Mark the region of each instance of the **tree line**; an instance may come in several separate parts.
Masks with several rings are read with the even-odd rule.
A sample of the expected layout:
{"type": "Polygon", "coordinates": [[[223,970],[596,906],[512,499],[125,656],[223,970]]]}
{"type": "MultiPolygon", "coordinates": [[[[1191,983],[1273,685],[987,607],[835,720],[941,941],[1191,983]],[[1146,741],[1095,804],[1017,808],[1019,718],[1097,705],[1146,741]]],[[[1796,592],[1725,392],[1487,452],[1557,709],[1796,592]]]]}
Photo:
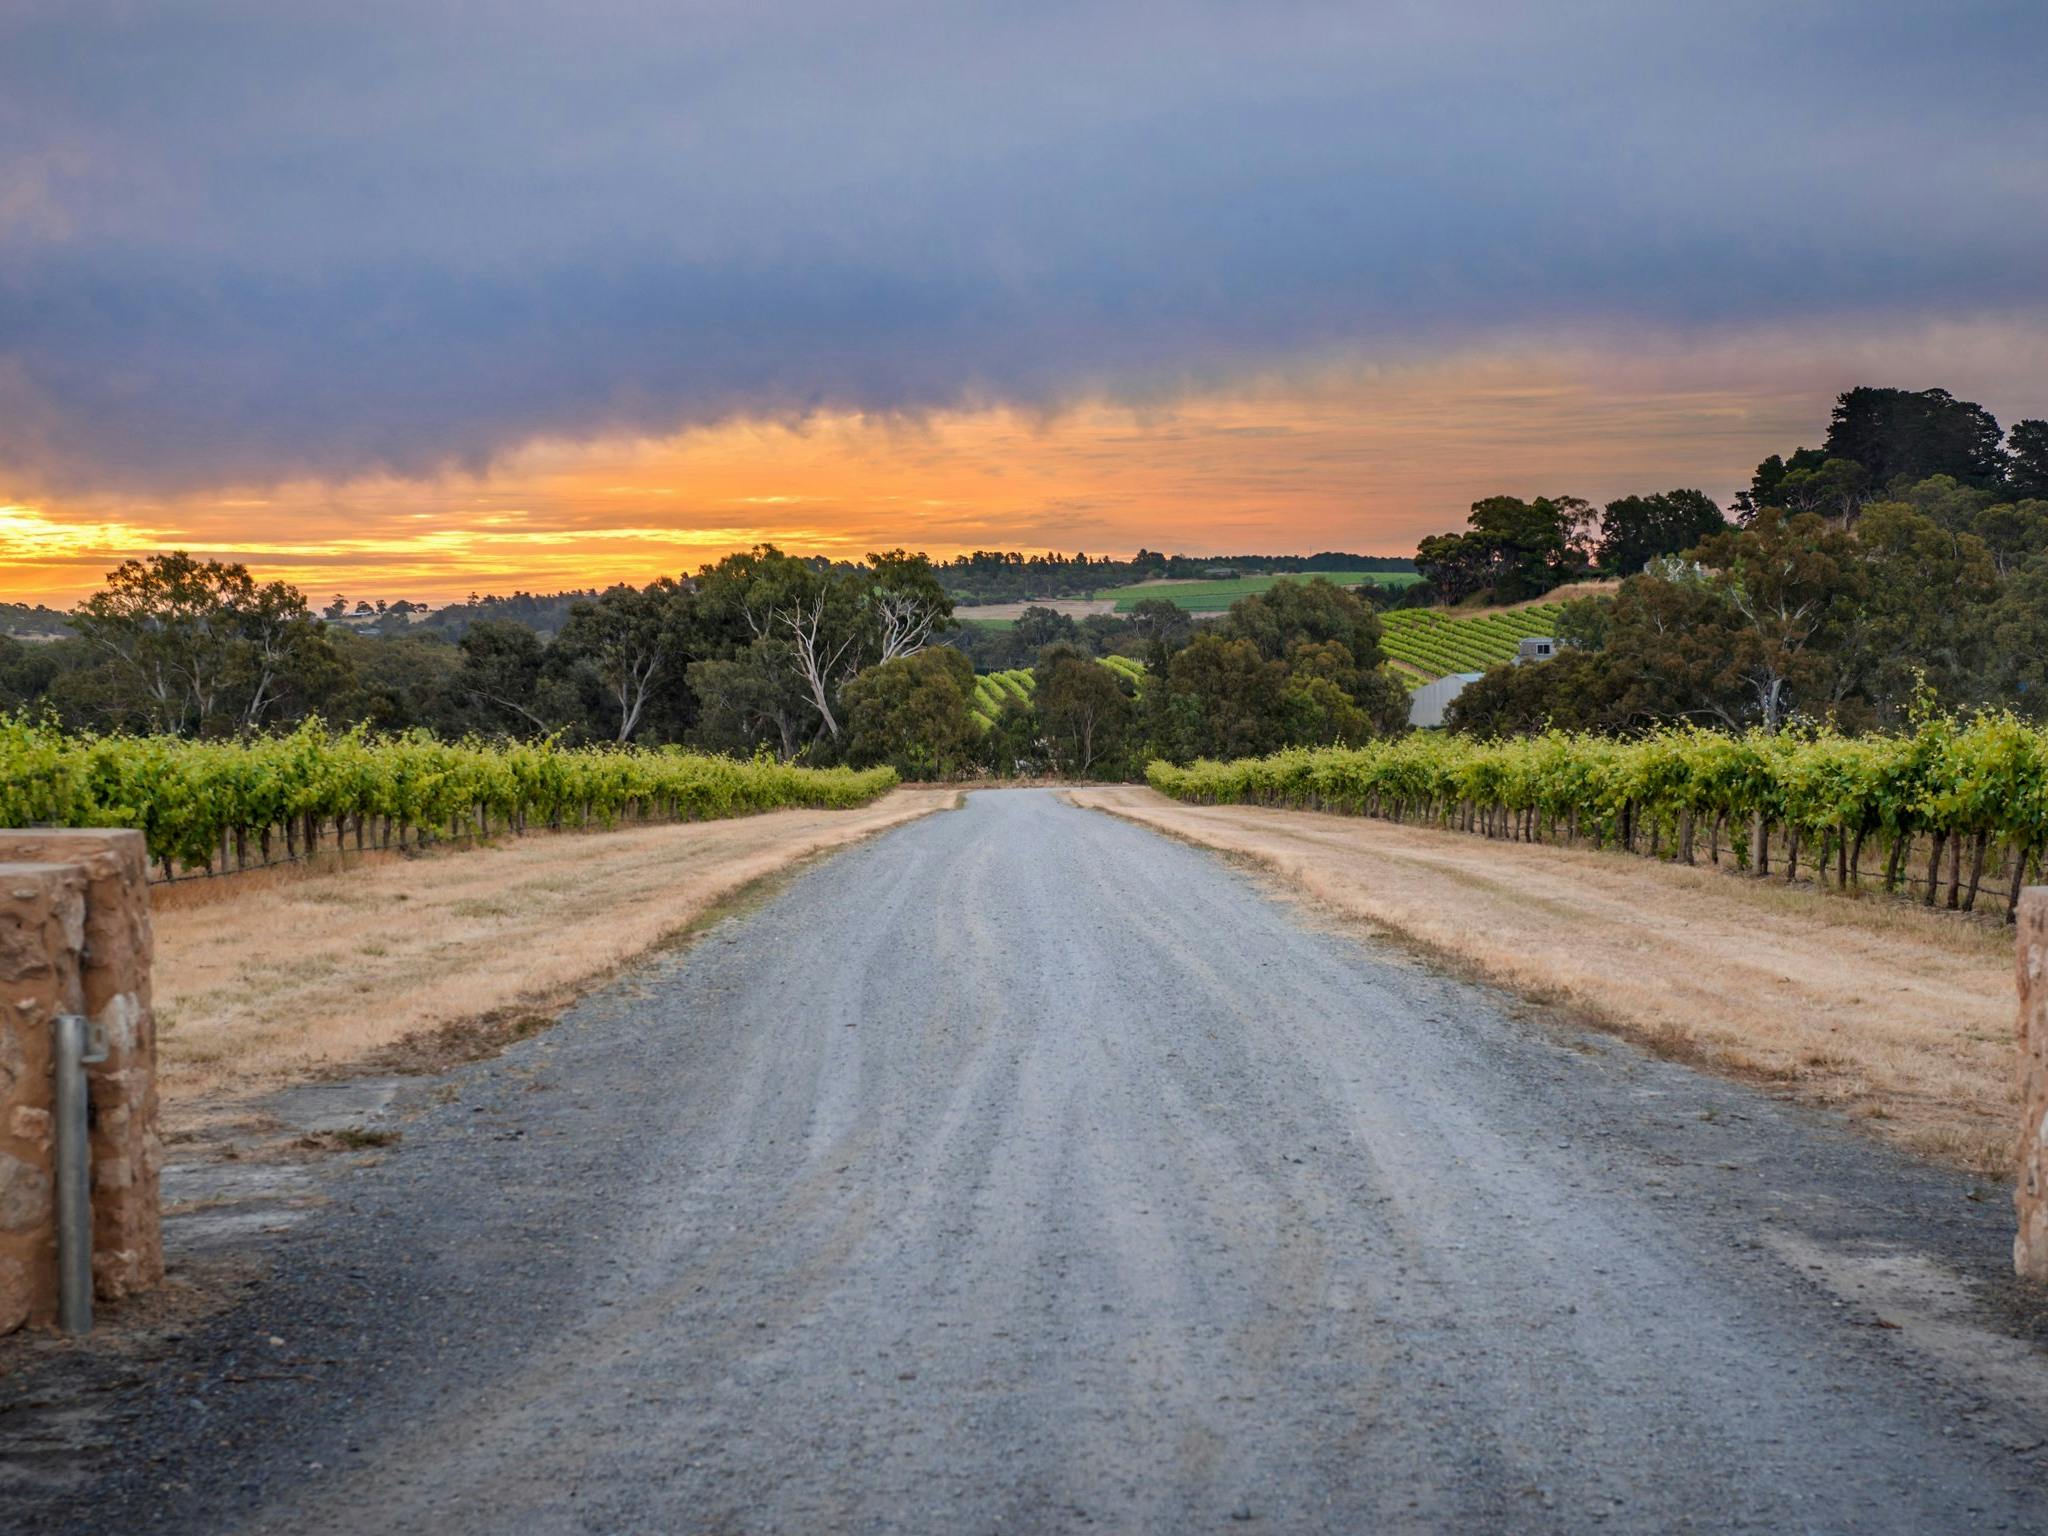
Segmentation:
{"type": "Polygon", "coordinates": [[[222,740],[290,728],[315,716],[332,726],[491,739],[684,746],[814,765],[883,765],[920,778],[984,772],[1135,776],[1151,756],[1229,755],[1366,738],[1405,726],[1406,695],[1382,665],[1379,623],[1369,602],[1324,580],[1283,581],[1208,624],[1159,599],[1081,621],[1034,607],[1007,632],[957,626],[931,561],[897,549],[854,562],[801,559],[765,545],[702,567],[694,576],[612,589],[572,602],[552,638],[505,618],[472,619],[455,639],[416,626],[368,635],[322,619],[289,583],[257,581],[244,567],[173,552],[125,562],[69,617],[70,637],[52,642],[0,641],[0,711],[35,713],[73,730],[222,740]],[[1037,689],[976,718],[976,671],[1035,667],[1037,689]],[[1132,659],[1121,669],[1099,665],[1105,655],[1132,659]]]}
{"type": "Polygon", "coordinates": [[[1984,498],[1984,506],[2048,499],[2048,420],[2021,420],[2006,434],[1986,409],[1938,388],[1918,391],[1863,386],[1839,395],[1822,446],[1771,455],[1758,465],[1748,488],[1734,497],[1732,520],[1707,494],[1692,488],[1618,498],[1598,509],[1579,496],[1489,497],[1472,504],[1466,529],[1427,537],[1419,544],[1416,565],[1425,580],[1403,595],[1403,604],[1455,603],[1485,592],[1502,603],[1532,598],[1588,576],[1631,577],[1661,558],[1691,550],[1733,526],[1748,527],[1764,512],[1811,513],[1839,524],[1854,524],[1866,503],[1897,501],[1914,486],[1941,478],[1984,498]]]}
{"type": "Polygon", "coordinates": [[[857,672],[920,649],[950,617],[951,605],[924,558],[893,550],[857,563],[804,560],[764,545],[703,568],[693,578],[620,586],[573,602],[552,638],[505,617],[472,621],[455,644],[434,632],[360,635],[313,614],[302,592],[282,581],[259,583],[244,567],[177,552],[126,561],[69,616],[70,640],[0,646],[0,702],[46,709],[73,727],[204,738],[250,733],[316,715],[380,729],[661,744],[705,736],[745,750],[769,743],[785,758],[830,755],[844,734],[838,693],[857,672]]]}
{"type": "Polygon", "coordinates": [[[1915,392],[1858,388],[1840,396],[1823,447],[1767,457],[1736,504],[1734,520],[1672,537],[1626,575],[1614,597],[1561,602],[1556,632],[1564,645],[1552,662],[1492,672],[1453,701],[1449,727],[1496,736],[1559,727],[1619,734],[1684,722],[1775,731],[1794,721],[1826,722],[1845,731],[1898,728],[1926,704],[1953,711],[2004,707],[2035,721],[2048,716],[2048,422],[2022,421],[2007,435],[1984,408],[1938,389],[1915,392]]]}
{"type": "Polygon", "coordinates": [[[805,560],[763,546],[704,567],[691,578],[617,587],[573,604],[552,639],[504,618],[471,622],[454,644],[434,633],[359,634],[322,620],[289,583],[256,581],[244,567],[175,553],[126,562],[69,617],[73,638],[49,643],[0,642],[0,706],[48,711],[71,728],[221,739],[289,726],[316,715],[334,724],[513,739],[687,745],[810,763],[892,763],[915,775],[995,771],[1130,775],[1151,755],[1252,751],[1352,738],[1400,726],[1404,697],[1380,667],[1378,622],[1365,602],[1324,582],[1284,583],[1198,633],[1185,612],[1157,601],[1126,618],[1096,617],[1084,627],[1050,610],[1033,610],[1006,636],[953,630],[950,601],[925,558],[894,550],[855,564],[805,560]],[[991,728],[972,718],[975,660],[964,647],[995,645],[1039,670],[1035,696],[1007,704],[991,728]],[[1156,690],[1094,662],[1107,653],[1138,657],[1160,673],[1156,690]]]}

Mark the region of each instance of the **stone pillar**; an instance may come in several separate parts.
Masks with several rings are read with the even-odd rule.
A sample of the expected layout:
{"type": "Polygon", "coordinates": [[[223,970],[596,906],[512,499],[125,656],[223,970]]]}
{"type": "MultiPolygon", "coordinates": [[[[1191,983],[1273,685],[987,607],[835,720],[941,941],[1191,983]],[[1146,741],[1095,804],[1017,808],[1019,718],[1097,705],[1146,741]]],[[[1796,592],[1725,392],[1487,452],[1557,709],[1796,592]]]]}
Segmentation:
{"type": "Polygon", "coordinates": [[[83,1009],[108,1044],[108,1060],[88,1068],[93,1185],[95,1293],[113,1301],[156,1285],[162,1279],[155,1041],[150,986],[152,950],[145,839],[139,831],[120,829],[0,830],[0,863],[64,864],[82,869],[85,881],[85,939],[82,966],[83,1009]]]}
{"type": "Polygon", "coordinates": [[[2033,887],[2024,891],[2017,911],[2017,973],[2019,1000],[2018,1036],[2022,1115],[2015,1198],[2018,1220],[2014,1251],[2016,1270],[2023,1276],[2048,1282],[2048,887],[2033,887]]]}
{"type": "Polygon", "coordinates": [[[0,1335],[28,1323],[49,1324],[57,1319],[58,1281],[55,1217],[55,1162],[51,1115],[55,1017],[81,1008],[81,953],[84,945],[86,875],[74,866],[0,863],[0,1335]]]}

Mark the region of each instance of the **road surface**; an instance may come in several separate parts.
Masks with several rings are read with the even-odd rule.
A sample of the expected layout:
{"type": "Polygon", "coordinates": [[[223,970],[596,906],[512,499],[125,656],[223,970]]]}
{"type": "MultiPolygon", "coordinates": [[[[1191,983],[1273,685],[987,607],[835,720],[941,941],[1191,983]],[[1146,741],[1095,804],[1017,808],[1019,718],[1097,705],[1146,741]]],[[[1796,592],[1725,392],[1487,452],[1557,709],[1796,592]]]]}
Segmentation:
{"type": "Polygon", "coordinates": [[[1041,792],[988,792],[811,868],[765,903],[587,1001],[555,1029],[494,1060],[406,1090],[390,1111],[405,1140],[371,1166],[337,1163],[328,1204],[281,1239],[263,1284],[79,1409],[98,1448],[80,1474],[17,1493],[10,1519],[66,1530],[437,1533],[1628,1530],[1930,1531],[2046,1528],[2044,1356],[1999,1330],[2006,1196],[1882,1150],[1828,1120],[1521,1011],[1396,951],[1325,930],[1220,859],[1041,792]]]}

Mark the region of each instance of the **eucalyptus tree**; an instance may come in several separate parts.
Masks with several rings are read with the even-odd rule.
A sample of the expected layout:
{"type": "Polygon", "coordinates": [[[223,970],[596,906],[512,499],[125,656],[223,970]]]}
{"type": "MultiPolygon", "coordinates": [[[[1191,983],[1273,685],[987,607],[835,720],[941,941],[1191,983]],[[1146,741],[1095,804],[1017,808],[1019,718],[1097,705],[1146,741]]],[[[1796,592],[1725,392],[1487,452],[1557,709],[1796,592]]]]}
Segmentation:
{"type": "Polygon", "coordinates": [[[843,734],[840,690],[867,667],[917,654],[950,621],[952,604],[925,557],[897,550],[871,556],[864,564],[797,558],[765,544],[704,568],[695,582],[699,632],[723,636],[728,659],[747,652],[754,664],[786,669],[800,689],[813,723],[812,740],[837,750],[843,734]]]}
{"type": "Polygon", "coordinates": [[[1766,507],[1748,527],[1718,534],[1702,543],[1696,557],[1712,574],[1712,584],[1735,614],[1730,674],[1753,698],[1757,723],[1775,733],[1786,721],[1793,700],[1801,688],[1824,689],[1830,643],[1866,594],[1868,578],[1853,536],[1811,513],[1791,515],[1766,507]]]}
{"type": "Polygon", "coordinates": [[[1601,516],[1596,558],[1599,567],[1623,575],[1635,575],[1660,556],[1679,554],[1728,526],[1719,506],[1701,491],[1683,488],[1647,496],[1634,495],[1607,502],[1601,516]]]}
{"type": "Polygon", "coordinates": [[[616,586],[594,600],[574,603],[552,648],[551,660],[594,681],[603,699],[616,742],[629,742],[641,727],[658,688],[665,682],[682,677],[686,663],[688,593],[673,580],[664,577],[643,588],[616,586]]]}
{"type": "Polygon", "coordinates": [[[340,668],[301,592],[283,581],[258,583],[243,565],[196,558],[182,551],[124,561],[72,615],[72,627],[112,665],[118,677],[139,695],[144,710],[161,730],[194,735],[258,728],[275,715],[291,685],[340,668]]]}
{"type": "Polygon", "coordinates": [[[1053,771],[1076,777],[1121,777],[1127,772],[1139,711],[1130,685],[1113,671],[1070,644],[1050,647],[1038,662],[1032,705],[1038,717],[1041,735],[1053,771]]]}
{"type": "Polygon", "coordinates": [[[547,662],[546,644],[532,629],[506,620],[487,620],[469,625],[457,645],[462,659],[449,685],[475,721],[489,731],[525,737],[548,736],[562,723],[543,712],[543,677],[547,662]]]}

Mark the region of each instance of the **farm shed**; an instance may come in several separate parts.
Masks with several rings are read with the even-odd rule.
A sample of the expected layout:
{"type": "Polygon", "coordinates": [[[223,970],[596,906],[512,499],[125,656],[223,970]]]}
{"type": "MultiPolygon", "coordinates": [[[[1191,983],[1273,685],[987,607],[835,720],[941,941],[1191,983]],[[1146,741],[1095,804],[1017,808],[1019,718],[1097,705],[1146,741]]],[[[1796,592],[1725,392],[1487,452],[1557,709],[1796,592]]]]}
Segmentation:
{"type": "Polygon", "coordinates": [[[1426,729],[1442,728],[1446,706],[1469,684],[1484,675],[1479,672],[1462,672],[1443,676],[1414,690],[1410,695],[1410,723],[1412,727],[1426,729]]]}

